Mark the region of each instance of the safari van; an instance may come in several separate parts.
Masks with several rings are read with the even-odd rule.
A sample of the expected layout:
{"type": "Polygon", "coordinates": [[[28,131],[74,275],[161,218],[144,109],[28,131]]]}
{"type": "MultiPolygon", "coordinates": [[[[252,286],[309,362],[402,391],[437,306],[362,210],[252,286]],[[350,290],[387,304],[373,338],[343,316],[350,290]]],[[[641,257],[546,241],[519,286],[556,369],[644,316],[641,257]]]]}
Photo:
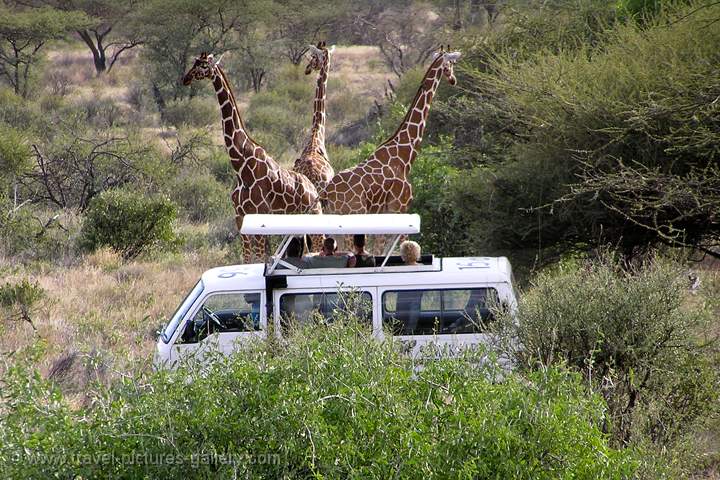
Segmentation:
{"type": "Polygon", "coordinates": [[[424,254],[417,265],[405,265],[399,256],[391,255],[402,236],[420,233],[420,217],[413,214],[382,214],[378,215],[247,215],[240,233],[252,235],[281,235],[283,239],[276,251],[265,263],[217,267],[206,271],[192,289],[159,335],[155,360],[157,366],[173,366],[179,361],[209,349],[229,354],[245,341],[266,336],[270,330],[279,336],[294,322],[306,322],[314,315],[320,315],[330,321],[337,312],[345,307],[344,294],[349,291],[364,306],[356,312],[372,326],[372,336],[381,340],[389,333],[401,340],[411,355],[420,355],[423,348],[430,345],[451,350],[486,343],[485,327],[492,318],[492,305],[514,310],[516,305],[511,266],[506,257],[468,257],[442,258],[424,254]],[[375,267],[353,268],[300,268],[282,258],[292,238],[309,234],[336,237],[362,233],[368,235],[394,235],[394,241],[384,254],[375,258],[375,267]]]}

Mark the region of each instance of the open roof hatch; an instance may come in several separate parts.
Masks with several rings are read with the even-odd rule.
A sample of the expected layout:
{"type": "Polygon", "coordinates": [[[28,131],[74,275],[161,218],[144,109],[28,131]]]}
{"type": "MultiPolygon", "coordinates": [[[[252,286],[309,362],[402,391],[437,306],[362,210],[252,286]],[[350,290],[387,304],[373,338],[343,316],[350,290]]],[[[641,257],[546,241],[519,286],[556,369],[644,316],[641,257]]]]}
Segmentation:
{"type": "Polygon", "coordinates": [[[313,215],[251,214],[244,217],[240,233],[250,235],[283,235],[284,237],[273,256],[266,263],[266,270],[265,275],[271,275],[279,264],[296,272],[300,272],[299,268],[283,261],[282,258],[293,236],[309,234],[340,235],[362,234],[373,235],[395,235],[394,243],[383,253],[384,260],[378,269],[382,269],[386,264],[390,256],[402,235],[416,234],[420,232],[420,216],[416,214],[364,214],[342,215],[313,215]]]}

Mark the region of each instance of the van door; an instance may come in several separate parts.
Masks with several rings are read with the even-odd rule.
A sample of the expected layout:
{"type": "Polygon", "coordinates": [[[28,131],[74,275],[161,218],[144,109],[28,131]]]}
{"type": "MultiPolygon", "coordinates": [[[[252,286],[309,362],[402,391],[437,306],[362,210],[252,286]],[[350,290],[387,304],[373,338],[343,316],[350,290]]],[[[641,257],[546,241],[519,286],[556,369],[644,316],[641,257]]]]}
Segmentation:
{"type": "Polygon", "coordinates": [[[240,345],[244,342],[264,336],[266,329],[266,320],[264,312],[264,292],[258,291],[230,291],[212,293],[204,298],[200,304],[186,321],[182,332],[178,337],[172,348],[171,357],[172,362],[193,357],[200,359],[210,352],[215,351],[225,354],[230,354],[240,345]]]}

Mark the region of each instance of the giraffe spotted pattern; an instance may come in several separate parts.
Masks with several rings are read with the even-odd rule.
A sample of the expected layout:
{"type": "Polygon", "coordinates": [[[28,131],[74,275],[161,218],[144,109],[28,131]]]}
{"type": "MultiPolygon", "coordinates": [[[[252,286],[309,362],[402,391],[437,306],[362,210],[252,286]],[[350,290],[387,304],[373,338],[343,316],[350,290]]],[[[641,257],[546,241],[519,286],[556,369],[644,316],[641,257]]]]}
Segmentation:
{"type": "Polygon", "coordinates": [[[329,162],[325,146],[325,131],[326,113],[325,109],[327,84],[329,67],[332,50],[327,48],[324,42],[319,42],[317,46],[309,46],[311,59],[304,73],[309,74],[313,71],[319,71],[314,102],[314,107],[310,137],[299,158],[295,161],[293,170],[306,176],[316,187],[320,192],[334,176],[334,170],[329,162]]]}
{"type": "MultiPolygon", "coordinates": [[[[233,93],[226,76],[212,55],[202,54],[184,77],[183,83],[188,86],[193,80],[210,79],[214,87],[221,112],[225,143],[231,163],[236,175],[236,187],[231,195],[236,214],[236,224],[240,230],[245,215],[263,213],[293,214],[306,213],[321,213],[317,190],[307,177],[299,173],[283,168],[259,145],[249,136],[243,123],[233,93]]],[[[243,262],[250,263],[256,259],[264,260],[266,250],[261,238],[241,234],[243,245],[243,262]]]]}
{"type": "Polygon", "coordinates": [[[460,56],[460,52],[445,52],[441,50],[435,57],[423,78],[421,85],[403,120],[394,135],[378,147],[370,157],[356,166],[337,173],[320,193],[324,213],[337,214],[352,214],[403,213],[407,212],[413,197],[412,187],[409,178],[411,166],[416,157],[422,138],[431,103],[443,76],[448,80],[451,85],[455,85],[454,66],[460,56]]]}

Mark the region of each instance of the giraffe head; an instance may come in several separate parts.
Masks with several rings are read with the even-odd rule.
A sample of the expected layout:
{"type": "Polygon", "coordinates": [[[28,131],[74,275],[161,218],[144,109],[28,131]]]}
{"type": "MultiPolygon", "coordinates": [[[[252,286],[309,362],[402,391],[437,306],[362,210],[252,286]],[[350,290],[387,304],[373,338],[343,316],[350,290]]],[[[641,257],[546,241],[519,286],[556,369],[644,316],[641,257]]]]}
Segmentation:
{"type": "Polygon", "coordinates": [[[334,46],[327,49],[325,41],[320,41],[317,46],[309,45],[308,47],[308,51],[310,58],[309,62],[305,70],[305,74],[308,75],[314,71],[319,71],[328,59],[330,55],[334,50],[334,46]]]}
{"type": "Polygon", "coordinates": [[[186,87],[191,84],[193,80],[201,80],[205,78],[212,78],[214,68],[218,65],[222,56],[216,60],[212,54],[203,53],[196,58],[193,65],[183,78],[183,83],[186,87]]]}
{"type": "Polygon", "coordinates": [[[454,66],[460,58],[461,54],[459,51],[450,51],[449,45],[446,51],[443,47],[439,52],[435,53],[434,62],[439,62],[443,71],[443,74],[451,86],[456,85],[457,81],[454,72],[454,66]]]}

